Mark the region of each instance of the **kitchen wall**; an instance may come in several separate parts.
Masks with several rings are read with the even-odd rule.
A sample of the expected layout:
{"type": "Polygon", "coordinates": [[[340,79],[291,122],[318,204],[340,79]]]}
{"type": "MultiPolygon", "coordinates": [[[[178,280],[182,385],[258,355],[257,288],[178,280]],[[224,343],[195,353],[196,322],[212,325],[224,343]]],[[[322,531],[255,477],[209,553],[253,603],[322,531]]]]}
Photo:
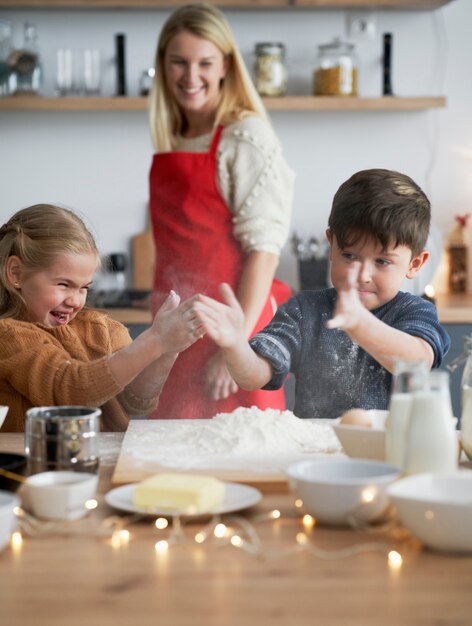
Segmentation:
{"type": "MultiPolygon", "coordinates": [[[[452,227],[454,214],[472,211],[472,85],[471,74],[472,46],[472,1],[456,0],[437,11],[377,11],[372,13],[376,28],[375,36],[355,38],[360,58],[360,96],[379,96],[381,91],[381,40],[383,31],[394,33],[393,88],[398,96],[447,95],[447,109],[412,112],[272,112],[271,117],[288,161],[297,175],[292,229],[302,234],[324,235],[332,197],[339,184],[357,170],[370,167],[394,168],[409,174],[426,190],[433,204],[433,221],[443,235],[452,227]]],[[[15,210],[36,202],[59,202],[80,211],[92,225],[103,253],[129,250],[129,238],[144,228],[147,198],[147,180],[152,151],[145,112],[12,112],[0,111],[0,222],[5,221],[15,210]]],[[[152,65],[157,36],[169,10],[50,11],[1,10],[0,17],[14,22],[16,43],[22,43],[22,24],[26,19],[37,23],[45,72],[44,95],[54,94],[55,52],[58,47],[101,47],[104,60],[104,95],[115,93],[114,34],[120,31],[127,34],[127,76],[130,95],[137,95],[140,71],[152,65]]],[[[306,10],[271,11],[225,10],[249,65],[255,41],[283,41],[288,48],[289,93],[310,94],[317,45],[346,34],[347,12],[306,10]]],[[[278,275],[297,287],[297,265],[288,243],[282,256],[278,275]]]]}

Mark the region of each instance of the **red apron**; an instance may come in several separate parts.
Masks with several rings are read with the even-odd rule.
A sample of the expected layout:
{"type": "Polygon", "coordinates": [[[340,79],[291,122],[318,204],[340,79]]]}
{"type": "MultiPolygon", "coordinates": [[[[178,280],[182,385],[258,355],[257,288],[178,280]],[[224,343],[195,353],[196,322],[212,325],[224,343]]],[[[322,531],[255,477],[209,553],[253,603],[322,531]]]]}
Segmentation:
{"type": "MultiPolygon", "coordinates": [[[[154,155],[150,176],[150,205],[154,238],[156,245],[156,270],[154,288],[154,305],[157,310],[168,294],[173,288],[183,300],[199,292],[220,300],[219,285],[226,281],[236,291],[245,257],[240,245],[233,236],[232,215],[217,188],[217,150],[223,127],[219,127],[215,133],[208,153],[169,152],[154,155]]],[[[157,410],[149,417],[164,419],[179,419],[210,418],[219,412],[230,412],[240,406],[285,409],[284,390],[248,392],[241,390],[224,400],[214,401],[204,391],[204,371],[207,360],[219,350],[207,336],[179,355],[164,386],[157,410]]],[[[272,319],[274,311],[270,295],[253,332],[260,330],[272,319]]],[[[275,280],[276,288],[280,288],[280,282],[275,280]]]]}

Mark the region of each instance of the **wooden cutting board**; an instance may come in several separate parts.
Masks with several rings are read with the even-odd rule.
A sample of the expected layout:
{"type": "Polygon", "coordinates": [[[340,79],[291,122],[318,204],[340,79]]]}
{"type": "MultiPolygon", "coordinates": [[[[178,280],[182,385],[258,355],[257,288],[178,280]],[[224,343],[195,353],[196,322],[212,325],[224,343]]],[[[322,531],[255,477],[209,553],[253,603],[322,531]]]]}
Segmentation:
{"type": "Polygon", "coordinates": [[[285,475],[280,472],[264,472],[244,470],[228,470],[223,468],[199,469],[191,469],[179,470],[174,467],[170,468],[161,464],[158,458],[149,459],[152,454],[152,432],[164,428],[173,429],[174,420],[131,420],[124,438],[119,456],[111,482],[116,485],[140,481],[149,476],[165,471],[182,471],[196,473],[209,474],[224,481],[242,483],[253,486],[265,493],[274,492],[288,492],[288,483],[285,475]]]}
{"type": "Polygon", "coordinates": [[[148,224],[148,228],[143,232],[133,237],[131,246],[132,250],[133,289],[152,290],[154,281],[155,251],[155,246],[152,231],[148,224]]]}

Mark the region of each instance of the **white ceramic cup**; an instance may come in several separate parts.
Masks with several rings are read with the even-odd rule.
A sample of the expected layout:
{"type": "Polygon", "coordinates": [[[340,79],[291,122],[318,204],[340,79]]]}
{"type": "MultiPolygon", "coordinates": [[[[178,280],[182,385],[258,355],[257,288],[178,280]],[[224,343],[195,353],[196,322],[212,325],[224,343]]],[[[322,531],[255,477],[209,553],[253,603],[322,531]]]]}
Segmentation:
{"type": "Polygon", "coordinates": [[[52,471],[32,475],[26,480],[25,489],[26,508],[29,508],[36,517],[54,520],[78,520],[87,513],[86,502],[95,496],[99,477],[95,474],[67,471],[52,471]]]}

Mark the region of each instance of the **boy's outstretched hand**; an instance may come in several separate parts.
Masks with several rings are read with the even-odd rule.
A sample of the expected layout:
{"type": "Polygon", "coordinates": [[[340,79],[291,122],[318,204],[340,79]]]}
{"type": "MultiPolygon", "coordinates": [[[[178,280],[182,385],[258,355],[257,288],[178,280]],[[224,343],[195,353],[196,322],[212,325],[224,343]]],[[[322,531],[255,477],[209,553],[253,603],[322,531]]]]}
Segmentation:
{"type": "Polygon", "coordinates": [[[197,295],[193,305],[193,310],[204,331],[220,348],[229,348],[246,341],[244,330],[244,314],[232,289],[228,284],[224,283],[220,286],[220,290],[224,303],[219,302],[205,295],[197,295]]]}
{"type": "Polygon", "coordinates": [[[352,329],[356,327],[364,314],[366,310],[360,299],[357,286],[361,265],[357,262],[352,265],[347,272],[344,284],[340,285],[337,291],[337,300],[333,318],[326,322],[326,327],[330,329],[334,329],[338,328],[346,330],[352,329]]]}

